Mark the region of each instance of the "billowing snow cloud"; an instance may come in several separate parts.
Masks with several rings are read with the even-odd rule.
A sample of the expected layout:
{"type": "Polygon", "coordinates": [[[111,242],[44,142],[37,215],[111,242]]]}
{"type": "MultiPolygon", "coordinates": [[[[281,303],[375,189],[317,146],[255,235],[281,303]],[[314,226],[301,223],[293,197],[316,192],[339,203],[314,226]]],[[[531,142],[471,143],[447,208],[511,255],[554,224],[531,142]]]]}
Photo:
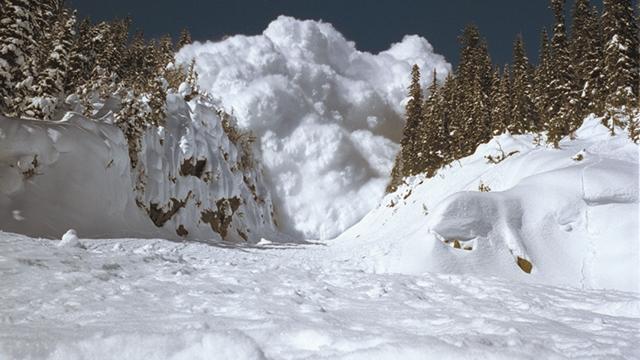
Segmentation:
{"type": "Polygon", "coordinates": [[[219,42],[195,43],[185,47],[177,54],[177,62],[188,63],[195,57],[201,87],[220,99],[226,108],[233,110],[241,127],[251,129],[258,137],[264,164],[273,187],[272,191],[281,225],[284,231],[307,238],[331,238],[352,225],[376,205],[383,194],[398,146],[403,125],[402,106],[409,80],[410,67],[416,62],[422,70],[424,86],[430,81],[430,75],[434,68],[441,80],[451,68],[441,55],[435,54],[428,41],[416,35],[407,36],[387,50],[375,55],[357,50],[354,43],[346,40],[331,24],[314,21],[302,21],[280,15],[261,35],[253,36],[236,35],[219,42]]]}

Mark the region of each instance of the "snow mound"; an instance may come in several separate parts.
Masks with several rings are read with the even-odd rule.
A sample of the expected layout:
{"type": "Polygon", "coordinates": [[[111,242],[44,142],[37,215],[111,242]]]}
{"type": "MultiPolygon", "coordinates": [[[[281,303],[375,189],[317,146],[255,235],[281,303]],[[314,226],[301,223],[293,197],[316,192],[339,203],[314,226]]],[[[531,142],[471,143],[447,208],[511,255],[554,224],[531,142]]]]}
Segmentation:
{"type": "Polygon", "coordinates": [[[337,235],[372,209],[382,197],[398,146],[403,126],[402,114],[411,65],[415,63],[422,67],[424,87],[431,79],[430,73],[435,69],[442,80],[451,67],[425,39],[417,36],[407,36],[388,50],[375,54],[358,51],[353,42],[348,41],[330,24],[314,21],[302,21],[281,15],[260,36],[236,35],[219,42],[197,43],[184,47],[176,56],[178,62],[187,64],[195,58],[200,85],[210,93],[220,98],[225,107],[233,109],[241,126],[252,130],[259,138],[262,155],[281,223],[288,232],[309,238],[329,238],[337,235]]]}
{"type": "Polygon", "coordinates": [[[0,117],[0,208],[0,229],[32,235],[56,238],[72,226],[87,238],[127,236],[184,239],[246,241],[257,242],[262,237],[271,237],[276,231],[271,200],[258,163],[244,160],[247,152],[239,142],[232,140],[224,129],[217,108],[204,99],[196,99],[186,102],[179,94],[172,93],[167,96],[166,127],[149,130],[144,134],[138,167],[131,169],[127,143],[120,129],[110,123],[113,113],[107,113],[103,119],[89,119],[75,113],[68,113],[60,123],[0,117]]]}
{"type": "Polygon", "coordinates": [[[369,248],[368,255],[350,260],[371,271],[418,273],[425,271],[479,274],[586,288],[608,288],[640,291],[640,246],[638,198],[638,146],[632,143],[622,131],[611,137],[597,118],[589,117],[578,131],[576,140],[563,139],[560,150],[535,145],[531,135],[511,136],[506,133],[479,147],[474,154],[441,171],[433,178],[416,177],[407,179],[397,192],[387,196],[379,207],[338,238],[337,248],[369,248]],[[488,161],[489,157],[496,159],[504,157],[501,162],[488,161]]]}
{"type": "Polygon", "coordinates": [[[70,229],[63,235],[60,241],[57,245],[59,247],[66,247],[68,248],[73,247],[80,248],[84,248],[84,245],[80,242],[76,232],[74,229],[70,229]]]}

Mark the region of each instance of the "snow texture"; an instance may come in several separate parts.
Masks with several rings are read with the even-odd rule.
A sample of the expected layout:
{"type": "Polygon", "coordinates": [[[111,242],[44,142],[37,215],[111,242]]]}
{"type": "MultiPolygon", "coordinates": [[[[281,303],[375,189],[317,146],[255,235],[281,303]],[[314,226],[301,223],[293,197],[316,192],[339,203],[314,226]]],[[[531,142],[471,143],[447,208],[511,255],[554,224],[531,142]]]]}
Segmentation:
{"type": "MultiPolygon", "coordinates": [[[[291,359],[527,359],[603,358],[631,359],[640,357],[640,297],[639,293],[554,287],[516,282],[478,274],[427,274],[413,275],[368,273],[335,257],[326,245],[266,245],[239,249],[201,244],[135,239],[83,240],[88,249],[55,247],[55,242],[0,232],[0,276],[4,284],[0,297],[0,359],[220,359],[224,360],[291,359]]],[[[363,252],[348,255],[359,257],[363,252]]]]}
{"type": "Polygon", "coordinates": [[[2,230],[57,239],[71,227],[87,238],[127,236],[201,240],[259,241],[261,237],[273,235],[276,230],[272,217],[273,211],[269,192],[264,182],[259,164],[246,170],[241,164],[242,148],[230,140],[223,128],[215,107],[203,100],[193,100],[187,103],[180,95],[171,93],[167,98],[166,128],[146,131],[142,143],[139,171],[131,169],[127,144],[122,132],[109,122],[113,114],[106,109],[104,119],[88,119],[76,113],[69,113],[59,122],[0,118],[0,226],[2,230]]]}
{"type": "Polygon", "coordinates": [[[374,272],[394,272],[417,274],[427,271],[451,273],[469,273],[556,285],[567,285],[582,288],[603,288],[640,292],[640,245],[638,195],[639,189],[639,173],[638,146],[630,141],[622,128],[612,137],[598,118],[590,117],[576,133],[577,140],[564,139],[558,149],[534,145],[532,135],[502,135],[479,147],[473,155],[455,162],[430,180],[420,176],[406,179],[406,184],[385,198],[380,206],[335,240],[337,253],[345,254],[344,261],[357,262],[363,270],[374,272]],[[362,249],[367,253],[357,258],[351,255],[357,249],[362,249]],[[489,186],[490,192],[478,192],[480,183],[489,186]],[[487,157],[506,158],[495,165],[487,157]]]}
{"type": "Polygon", "coordinates": [[[411,66],[416,62],[422,70],[424,88],[430,80],[432,71],[437,70],[438,78],[443,79],[450,70],[450,66],[441,55],[436,54],[427,40],[418,36],[407,36],[388,50],[375,54],[358,51],[353,44],[329,24],[315,21],[302,21],[281,15],[259,36],[235,35],[218,42],[196,43],[185,47],[176,55],[177,61],[187,65],[195,58],[201,87],[220,99],[226,108],[232,108],[242,127],[252,130],[258,137],[264,163],[283,230],[299,237],[324,239],[334,237],[363,217],[382,197],[398,146],[403,126],[403,102],[410,77],[411,66]]]}

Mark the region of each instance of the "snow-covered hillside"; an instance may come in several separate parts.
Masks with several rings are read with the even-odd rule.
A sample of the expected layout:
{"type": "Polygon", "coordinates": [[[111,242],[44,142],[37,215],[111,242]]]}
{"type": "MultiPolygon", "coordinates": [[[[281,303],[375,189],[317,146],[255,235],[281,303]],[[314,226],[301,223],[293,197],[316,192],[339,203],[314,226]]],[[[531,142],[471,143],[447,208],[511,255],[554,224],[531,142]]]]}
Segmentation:
{"type": "Polygon", "coordinates": [[[132,170],[125,138],[120,130],[112,124],[114,114],[105,110],[102,119],[87,119],[75,113],[68,113],[62,121],[50,122],[0,117],[0,223],[2,230],[56,238],[70,228],[75,228],[85,237],[117,236],[158,237],[178,239],[257,241],[263,236],[272,236],[275,229],[270,194],[264,183],[260,163],[253,161],[238,139],[231,139],[225,130],[215,106],[200,98],[186,102],[180,94],[172,93],[167,98],[167,113],[166,126],[158,131],[148,131],[143,138],[139,166],[132,170]]]}
{"type": "Polygon", "coordinates": [[[426,271],[494,276],[520,281],[531,281],[584,288],[604,288],[640,291],[640,247],[638,199],[638,145],[632,143],[621,128],[613,138],[597,118],[589,117],[577,132],[575,140],[563,139],[559,149],[536,145],[532,135],[511,136],[506,133],[477,148],[475,154],[456,162],[432,179],[418,177],[407,179],[407,184],[385,198],[380,206],[334,241],[335,252],[347,262],[353,262],[366,271],[418,274],[426,271]]]}
{"type": "Polygon", "coordinates": [[[425,88],[431,80],[431,72],[436,69],[438,78],[444,79],[451,68],[441,55],[436,54],[428,40],[418,36],[408,36],[385,51],[375,54],[360,51],[330,24],[311,20],[303,21],[281,15],[259,36],[232,36],[218,42],[194,43],[183,48],[176,56],[177,61],[186,64],[195,59],[201,87],[221,99],[226,108],[233,109],[241,127],[250,129],[257,135],[266,172],[273,188],[272,193],[284,231],[306,238],[332,238],[355,223],[374,207],[382,197],[397,150],[403,127],[403,102],[412,64],[418,64],[424,73],[423,84],[425,88]]]}
{"type": "MultiPolygon", "coordinates": [[[[264,243],[255,247],[225,248],[201,244],[136,239],[80,240],[79,246],[59,246],[56,242],[0,232],[0,276],[4,288],[0,293],[0,359],[191,359],[242,360],[277,359],[547,359],[632,359],[640,357],[640,294],[606,290],[583,290],[521,283],[471,272],[457,275],[428,273],[418,275],[370,274],[334,256],[325,245],[284,246],[264,243]]],[[[354,252],[344,256],[358,258],[367,252],[354,252]]]]}

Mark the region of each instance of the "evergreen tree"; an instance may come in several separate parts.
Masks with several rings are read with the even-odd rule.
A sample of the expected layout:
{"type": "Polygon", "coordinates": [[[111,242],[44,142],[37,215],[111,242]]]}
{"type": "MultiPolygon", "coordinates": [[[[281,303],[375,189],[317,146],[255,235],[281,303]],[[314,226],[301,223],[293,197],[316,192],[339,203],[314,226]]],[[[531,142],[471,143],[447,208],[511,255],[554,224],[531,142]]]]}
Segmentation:
{"type": "Polygon", "coordinates": [[[69,58],[69,66],[66,84],[65,85],[65,92],[68,93],[76,92],[80,86],[86,83],[90,78],[94,62],[95,55],[91,46],[90,32],[91,26],[89,19],[83,19],[78,25],[75,31],[76,35],[73,39],[73,44],[69,58]]]}
{"type": "Polygon", "coordinates": [[[422,118],[422,113],[423,97],[420,82],[420,71],[418,65],[414,64],[411,71],[411,83],[408,90],[409,100],[406,106],[405,117],[406,121],[403,133],[403,140],[401,143],[401,152],[402,176],[416,175],[421,169],[420,165],[422,154],[418,151],[419,147],[418,130],[421,124],[422,118]]]}
{"type": "Polygon", "coordinates": [[[495,91],[493,92],[492,111],[491,115],[493,119],[493,134],[498,135],[507,131],[514,132],[512,118],[513,120],[512,111],[513,106],[512,95],[512,84],[510,70],[508,65],[505,65],[500,77],[500,72],[497,68],[494,72],[494,81],[497,81],[497,86],[495,91]]]}
{"type": "Polygon", "coordinates": [[[638,25],[635,18],[631,0],[604,0],[603,24],[605,41],[604,50],[604,68],[606,116],[607,124],[613,135],[614,127],[623,125],[622,115],[632,115],[631,108],[638,105],[638,94],[640,78],[638,47],[638,25]]]}
{"type": "Polygon", "coordinates": [[[181,32],[177,48],[178,50],[187,45],[191,44],[192,42],[192,38],[190,32],[186,28],[181,31],[181,32]]]}
{"type": "Polygon", "coordinates": [[[551,4],[556,21],[551,46],[552,53],[551,64],[551,81],[549,91],[549,97],[550,103],[548,115],[548,140],[557,148],[562,137],[571,133],[580,125],[582,119],[581,116],[580,103],[574,81],[574,69],[567,46],[567,42],[565,29],[564,6],[565,0],[551,0],[551,4]]]}
{"type": "Polygon", "coordinates": [[[38,75],[38,83],[30,90],[31,96],[25,114],[36,118],[48,120],[52,118],[59,101],[64,96],[64,89],[69,63],[69,56],[72,46],[75,22],[75,14],[66,9],[61,9],[55,22],[52,27],[54,35],[50,38],[50,42],[47,47],[49,54],[38,75]]]}
{"type": "Polygon", "coordinates": [[[583,111],[581,115],[583,117],[590,112],[599,113],[602,111],[601,95],[602,81],[602,40],[601,36],[602,30],[600,20],[596,9],[590,5],[589,0],[575,0],[573,11],[572,36],[570,49],[572,61],[575,67],[575,77],[576,87],[580,92],[581,107],[583,111]]]}
{"type": "Polygon", "coordinates": [[[405,110],[405,119],[406,119],[401,142],[401,148],[395,162],[391,181],[387,188],[389,191],[393,191],[400,183],[403,177],[417,174],[420,170],[420,164],[422,155],[415,152],[419,146],[418,141],[418,131],[422,118],[422,111],[423,99],[420,81],[420,71],[418,65],[414,64],[411,71],[411,82],[408,91],[409,98],[405,110]]]}
{"type": "Polygon", "coordinates": [[[157,127],[157,126],[165,126],[166,108],[165,110],[166,102],[166,97],[167,95],[163,77],[154,77],[149,82],[147,90],[149,97],[149,113],[147,121],[147,124],[157,127]]]}
{"type": "Polygon", "coordinates": [[[513,83],[512,110],[510,114],[513,118],[512,122],[513,126],[510,131],[517,134],[522,134],[526,132],[534,131],[538,129],[539,125],[538,115],[533,101],[534,97],[533,90],[532,70],[527,57],[522,36],[518,35],[514,43],[513,54],[513,83]]]}
{"type": "Polygon", "coordinates": [[[443,142],[444,136],[440,118],[441,114],[442,102],[438,89],[437,78],[437,73],[434,68],[431,83],[428,89],[428,95],[423,105],[422,120],[421,125],[418,129],[419,135],[420,152],[422,155],[422,162],[420,171],[424,171],[428,177],[432,177],[443,164],[443,149],[445,145],[443,142]]]}
{"type": "Polygon", "coordinates": [[[552,77],[552,64],[551,49],[547,32],[543,28],[541,35],[540,51],[538,65],[534,72],[534,97],[533,101],[536,108],[536,113],[538,114],[541,130],[548,130],[550,126],[550,88],[552,77]]]}
{"type": "Polygon", "coordinates": [[[34,64],[30,60],[35,57],[37,45],[35,41],[34,14],[35,6],[34,2],[27,0],[2,0],[2,11],[0,19],[0,110],[6,114],[15,116],[19,114],[22,105],[24,101],[24,90],[30,86],[35,72],[34,64]]]}
{"type": "Polygon", "coordinates": [[[456,114],[451,117],[450,130],[451,141],[457,158],[471,154],[475,149],[476,145],[488,140],[492,132],[490,101],[492,89],[493,70],[486,43],[480,36],[478,29],[473,25],[468,25],[460,38],[461,50],[460,62],[456,72],[455,81],[458,91],[455,95],[454,105],[456,114]]]}

